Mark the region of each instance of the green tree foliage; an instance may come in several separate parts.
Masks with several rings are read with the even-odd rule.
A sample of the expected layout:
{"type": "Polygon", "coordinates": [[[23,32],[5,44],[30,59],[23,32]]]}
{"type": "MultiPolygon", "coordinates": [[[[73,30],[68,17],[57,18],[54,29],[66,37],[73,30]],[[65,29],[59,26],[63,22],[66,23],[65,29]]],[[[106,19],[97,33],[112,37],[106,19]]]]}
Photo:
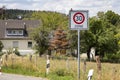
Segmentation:
{"type": "Polygon", "coordinates": [[[1,20],[5,19],[5,9],[4,5],[1,9],[0,7],[0,19],[3,19],[1,20]]]}
{"type": "Polygon", "coordinates": [[[55,12],[51,12],[45,11],[42,12],[40,11],[36,12],[35,11],[32,15],[32,19],[40,19],[42,21],[42,25],[45,29],[52,30],[56,30],[58,26],[60,26],[64,29],[67,30],[68,29],[67,25],[68,27],[68,19],[66,15],[64,14],[59,13],[55,12]]]}
{"type": "MultiPolygon", "coordinates": [[[[95,17],[90,18],[89,22],[90,24],[89,30],[85,31],[81,31],[81,41],[80,39],[81,43],[81,48],[82,50],[80,51],[87,51],[89,52],[91,47],[96,47],[97,53],[98,54],[102,55],[103,57],[105,54],[116,53],[118,51],[119,45],[118,46],[119,34],[120,30],[119,29],[119,15],[114,13],[115,12],[109,11],[105,13],[103,12],[98,12],[98,15],[95,17]]],[[[70,45],[71,49],[77,49],[77,31],[70,30],[69,27],[65,27],[68,26],[68,19],[66,15],[54,12],[49,12],[43,11],[45,12],[37,11],[39,12],[34,12],[32,16],[32,19],[40,19],[42,22],[42,26],[41,26],[43,31],[45,30],[47,31],[49,35],[48,37],[50,37],[52,31],[56,30],[58,26],[62,26],[63,29],[67,31],[68,34],[67,37],[68,38],[70,42],[69,47],[70,45]]],[[[39,30],[38,32],[40,32],[39,30]]]]}
{"type": "Polygon", "coordinates": [[[116,15],[113,11],[107,11],[105,14],[107,19],[111,24],[115,25],[119,22],[120,22],[120,21],[117,21],[120,19],[120,17],[117,13],[116,15]]]}
{"type": "Polygon", "coordinates": [[[118,19],[119,18],[115,19],[116,18],[115,16],[119,16],[113,12],[109,11],[104,14],[103,12],[99,12],[97,17],[94,17],[90,18],[90,25],[89,30],[84,32],[83,38],[87,46],[86,46],[88,50],[88,54],[89,52],[91,47],[96,47],[96,50],[97,54],[102,55],[100,56],[104,56],[106,54],[111,54],[109,53],[113,54],[117,53],[119,47],[118,43],[118,39],[114,36],[118,33],[117,29],[119,28],[116,28],[116,22],[119,22],[117,21],[118,19]],[[115,18],[111,17],[113,16],[113,14],[115,18]],[[116,20],[113,20],[114,19],[116,20]]]}
{"type": "Polygon", "coordinates": [[[44,31],[41,27],[34,29],[32,33],[31,32],[31,36],[36,43],[35,48],[37,51],[36,53],[39,53],[39,57],[40,56],[45,53],[45,52],[48,47],[48,33],[45,29],[44,31]]]}
{"type": "Polygon", "coordinates": [[[15,50],[13,52],[18,56],[20,56],[20,53],[16,47],[15,50]]]}
{"type": "Polygon", "coordinates": [[[8,9],[5,11],[6,15],[6,19],[18,19],[19,14],[22,18],[23,19],[30,19],[32,14],[34,11],[30,10],[26,10],[12,9],[8,9]]]}
{"type": "MultiPolygon", "coordinates": [[[[81,31],[80,34],[80,41],[81,43],[80,48],[82,52],[86,52],[87,51],[89,52],[91,47],[96,47],[97,51],[97,53],[103,56],[106,54],[111,54],[116,53],[119,51],[120,45],[120,15],[115,13],[116,12],[110,11],[105,12],[107,13],[102,12],[98,12],[97,16],[93,17],[90,18],[89,30],[85,31],[81,31]]],[[[5,9],[5,15],[6,19],[17,19],[17,16],[20,15],[25,19],[36,20],[36,19],[41,21],[41,25],[32,32],[32,37],[36,42],[37,43],[36,46],[35,46],[38,51],[38,52],[40,55],[44,54],[44,52],[48,49],[49,39],[55,34],[51,33],[54,32],[60,25],[65,32],[66,30],[67,36],[66,38],[69,39],[70,44],[69,45],[73,52],[73,49],[77,49],[77,31],[70,30],[68,26],[68,17],[67,15],[55,12],[45,11],[33,11],[25,10],[9,9],[5,9]]]]}
{"type": "Polygon", "coordinates": [[[115,36],[118,41],[119,46],[120,44],[120,29],[117,30],[118,32],[115,36]]]}
{"type": "Polygon", "coordinates": [[[48,48],[49,43],[48,42],[50,38],[53,34],[51,32],[55,30],[55,28],[56,30],[58,26],[62,26],[63,29],[66,29],[66,24],[68,20],[67,19],[66,15],[54,12],[47,12],[43,11],[45,12],[37,11],[39,12],[34,12],[32,15],[32,19],[39,19],[40,20],[42,25],[38,26],[40,27],[34,31],[33,32],[32,37],[36,42],[37,43],[36,48],[38,52],[40,55],[44,54],[44,53],[48,48]]]}
{"type": "Polygon", "coordinates": [[[0,12],[0,19],[18,19],[18,16],[21,16],[23,20],[24,19],[31,19],[31,16],[34,11],[30,10],[26,10],[12,9],[2,9],[1,7],[0,12]]]}
{"type": "MultiPolygon", "coordinates": [[[[77,31],[75,30],[69,30],[68,34],[69,44],[71,52],[72,53],[74,53],[74,50],[78,49],[77,48],[78,38],[77,31]]],[[[72,54],[75,56],[77,55],[72,54]]]]}
{"type": "Polygon", "coordinates": [[[1,41],[0,42],[0,52],[1,52],[4,46],[3,45],[1,41]]]}

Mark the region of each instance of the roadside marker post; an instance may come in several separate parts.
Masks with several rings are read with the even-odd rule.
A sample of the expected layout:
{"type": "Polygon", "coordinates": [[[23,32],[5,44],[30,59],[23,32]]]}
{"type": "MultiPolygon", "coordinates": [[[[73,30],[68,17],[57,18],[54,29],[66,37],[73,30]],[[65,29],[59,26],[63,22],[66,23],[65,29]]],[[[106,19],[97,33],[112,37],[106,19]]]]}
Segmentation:
{"type": "Polygon", "coordinates": [[[0,76],[2,73],[2,57],[0,60],[0,76]]]}
{"type": "Polygon", "coordinates": [[[88,30],[88,10],[70,10],[69,13],[69,26],[71,30],[78,30],[78,80],[80,80],[80,48],[79,50],[80,46],[80,30],[88,30]]]}
{"type": "Polygon", "coordinates": [[[0,67],[0,76],[2,74],[1,65],[0,67]]]}
{"type": "Polygon", "coordinates": [[[92,77],[94,70],[92,69],[90,69],[88,75],[88,80],[91,80],[92,78],[92,77]]]}
{"type": "Polygon", "coordinates": [[[47,60],[46,69],[46,74],[49,74],[50,63],[50,59],[48,54],[47,56],[47,60]]]}

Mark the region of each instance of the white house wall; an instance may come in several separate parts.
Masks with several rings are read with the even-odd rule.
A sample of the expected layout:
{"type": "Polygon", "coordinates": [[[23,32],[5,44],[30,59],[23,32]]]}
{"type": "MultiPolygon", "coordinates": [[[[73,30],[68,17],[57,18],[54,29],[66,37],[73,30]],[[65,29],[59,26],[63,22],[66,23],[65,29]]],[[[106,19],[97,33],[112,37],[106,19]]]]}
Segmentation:
{"type": "Polygon", "coordinates": [[[1,40],[4,46],[3,51],[4,52],[8,51],[8,50],[13,48],[13,41],[18,41],[18,49],[19,51],[22,55],[30,53],[28,54],[31,54],[35,53],[35,50],[32,49],[35,44],[36,43],[31,40],[1,40]],[[32,48],[28,47],[28,42],[32,42],[32,48]]]}

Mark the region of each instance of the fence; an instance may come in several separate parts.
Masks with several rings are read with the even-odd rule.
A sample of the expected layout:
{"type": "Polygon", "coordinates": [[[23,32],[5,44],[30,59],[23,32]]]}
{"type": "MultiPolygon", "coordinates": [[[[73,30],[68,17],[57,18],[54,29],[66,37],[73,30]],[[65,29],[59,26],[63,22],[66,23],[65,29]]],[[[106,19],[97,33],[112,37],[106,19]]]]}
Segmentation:
{"type": "MultiPolygon", "coordinates": [[[[36,55],[21,56],[19,57],[13,54],[9,54],[11,55],[5,55],[1,58],[3,58],[3,66],[10,67],[14,68],[13,69],[13,71],[16,66],[20,66],[20,68],[23,68],[30,69],[34,70],[39,73],[44,74],[46,73],[46,56],[44,57],[40,57],[36,55]]],[[[77,59],[76,59],[72,57],[67,58],[69,57],[65,58],[57,59],[56,58],[50,59],[50,65],[49,74],[54,74],[54,73],[58,75],[62,75],[60,74],[61,72],[63,76],[72,76],[74,79],[75,80],[77,79],[77,59]]],[[[115,65],[107,63],[102,63],[101,66],[102,64],[101,76],[101,80],[109,80],[114,79],[119,80],[120,78],[119,73],[120,75],[120,69],[119,71],[120,64],[113,64],[115,65]],[[109,77],[110,76],[112,77],[109,77]]],[[[94,62],[86,62],[82,61],[80,65],[80,72],[81,70],[80,74],[81,78],[80,80],[87,80],[88,73],[90,69],[94,69],[94,73],[92,79],[93,80],[98,80],[97,64],[94,62]]]]}

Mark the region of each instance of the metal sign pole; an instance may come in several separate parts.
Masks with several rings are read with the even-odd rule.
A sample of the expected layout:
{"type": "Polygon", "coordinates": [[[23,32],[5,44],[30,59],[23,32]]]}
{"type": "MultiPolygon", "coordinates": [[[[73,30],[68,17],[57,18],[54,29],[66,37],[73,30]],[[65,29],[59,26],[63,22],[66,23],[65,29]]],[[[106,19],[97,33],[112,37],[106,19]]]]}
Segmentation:
{"type": "Polygon", "coordinates": [[[72,10],[72,8],[69,12],[69,16],[70,14],[69,19],[70,29],[73,30],[78,30],[78,80],[80,80],[80,30],[88,30],[88,10],[72,10]]]}
{"type": "Polygon", "coordinates": [[[80,30],[78,28],[78,80],[80,80],[80,48],[79,50],[80,46],[80,30]]]}

